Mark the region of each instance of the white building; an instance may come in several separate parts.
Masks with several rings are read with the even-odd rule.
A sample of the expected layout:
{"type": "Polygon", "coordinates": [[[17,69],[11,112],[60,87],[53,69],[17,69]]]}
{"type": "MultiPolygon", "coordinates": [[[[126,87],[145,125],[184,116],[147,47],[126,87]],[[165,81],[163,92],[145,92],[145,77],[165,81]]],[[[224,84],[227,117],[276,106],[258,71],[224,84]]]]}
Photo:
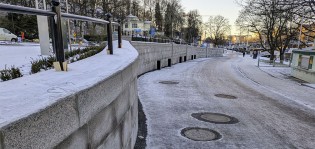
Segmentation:
{"type": "Polygon", "coordinates": [[[123,26],[123,34],[129,36],[133,36],[131,35],[138,36],[149,36],[149,32],[151,27],[151,21],[140,21],[138,17],[131,14],[127,16],[125,22],[123,26]]]}

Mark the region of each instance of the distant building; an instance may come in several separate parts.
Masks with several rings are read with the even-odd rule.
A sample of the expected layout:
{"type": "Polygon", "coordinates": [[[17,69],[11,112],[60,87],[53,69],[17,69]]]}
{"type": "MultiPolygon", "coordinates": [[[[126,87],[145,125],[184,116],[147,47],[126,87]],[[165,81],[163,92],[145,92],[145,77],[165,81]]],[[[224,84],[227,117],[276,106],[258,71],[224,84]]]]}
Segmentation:
{"type": "Polygon", "coordinates": [[[248,42],[247,41],[247,36],[245,35],[230,35],[226,38],[229,40],[230,40],[231,44],[244,43],[248,42]]]}
{"type": "Polygon", "coordinates": [[[131,14],[127,16],[125,22],[123,26],[123,34],[129,36],[133,36],[131,35],[138,36],[149,36],[149,32],[151,28],[151,21],[140,21],[138,17],[131,14]]]}

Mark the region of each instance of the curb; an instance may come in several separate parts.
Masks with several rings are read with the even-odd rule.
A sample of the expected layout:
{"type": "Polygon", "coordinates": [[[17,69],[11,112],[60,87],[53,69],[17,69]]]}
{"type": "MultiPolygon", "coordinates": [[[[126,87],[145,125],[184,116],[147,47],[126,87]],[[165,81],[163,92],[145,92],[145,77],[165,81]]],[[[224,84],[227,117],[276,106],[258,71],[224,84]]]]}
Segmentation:
{"type": "Polygon", "coordinates": [[[303,83],[300,85],[308,87],[315,89],[315,84],[303,83]]]}

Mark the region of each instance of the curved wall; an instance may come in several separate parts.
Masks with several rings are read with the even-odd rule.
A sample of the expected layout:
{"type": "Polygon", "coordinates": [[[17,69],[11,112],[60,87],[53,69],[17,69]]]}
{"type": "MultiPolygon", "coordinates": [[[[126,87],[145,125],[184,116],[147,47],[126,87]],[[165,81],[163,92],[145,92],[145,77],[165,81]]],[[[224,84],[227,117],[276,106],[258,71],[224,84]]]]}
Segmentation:
{"type": "Polygon", "coordinates": [[[171,59],[172,64],[180,63],[180,59],[184,62],[186,56],[186,60],[192,60],[192,56],[196,56],[196,58],[217,57],[222,57],[223,55],[224,50],[219,48],[204,48],[185,45],[174,44],[168,43],[158,43],[138,42],[131,42],[134,48],[138,50],[139,56],[139,64],[138,74],[140,75],[150,71],[158,69],[157,68],[157,61],[161,61],[161,68],[168,66],[168,59],[171,59]]]}
{"type": "MultiPolygon", "coordinates": [[[[111,75],[94,75],[95,79],[101,77],[100,81],[93,83],[90,87],[78,90],[71,94],[57,99],[53,104],[48,104],[45,108],[37,109],[32,113],[6,123],[0,123],[0,149],[22,148],[43,149],[41,148],[76,149],[98,148],[117,149],[133,149],[137,137],[138,123],[138,106],[137,83],[137,76],[153,70],[157,70],[157,61],[161,61],[161,67],[168,66],[168,59],[171,59],[173,64],[179,63],[181,56],[183,63],[185,55],[187,60],[191,59],[194,54],[198,58],[218,56],[222,56],[224,49],[209,49],[180,45],[150,43],[132,42],[133,48],[128,42],[124,42],[123,46],[130,51],[137,49],[139,56],[124,57],[128,52],[121,52],[121,57],[109,56],[109,58],[116,57],[111,63],[129,63],[120,66],[114,69],[111,75]]],[[[104,71],[109,68],[103,67],[92,69],[93,70],[104,69],[104,71]]],[[[76,75],[71,75],[66,81],[78,76],[76,75]]],[[[85,60],[87,64],[92,60],[85,60]]],[[[100,60],[106,61],[102,56],[100,60]]],[[[55,72],[45,72],[49,74],[55,72]]],[[[80,65],[80,62],[76,64],[80,65]]],[[[86,72],[82,70],[82,73],[86,72]]]]}
{"type": "Polygon", "coordinates": [[[65,148],[69,149],[106,148],[110,149],[133,148],[136,140],[138,124],[137,67],[138,69],[138,53],[128,42],[124,42],[125,48],[114,51],[114,55],[107,55],[105,50],[99,54],[85,60],[74,63],[69,65],[70,72],[56,72],[52,70],[10,81],[0,83],[0,89],[7,90],[1,87],[9,86],[14,87],[14,85],[19,86],[16,89],[19,94],[15,95],[8,94],[17,99],[12,99],[4,96],[4,91],[0,90],[0,101],[13,101],[0,104],[0,149],[35,149],[52,148],[61,149],[65,148]],[[53,82],[55,86],[45,86],[46,77],[50,78],[48,82],[53,82]],[[31,104],[24,105],[18,104],[28,99],[31,104]]]}

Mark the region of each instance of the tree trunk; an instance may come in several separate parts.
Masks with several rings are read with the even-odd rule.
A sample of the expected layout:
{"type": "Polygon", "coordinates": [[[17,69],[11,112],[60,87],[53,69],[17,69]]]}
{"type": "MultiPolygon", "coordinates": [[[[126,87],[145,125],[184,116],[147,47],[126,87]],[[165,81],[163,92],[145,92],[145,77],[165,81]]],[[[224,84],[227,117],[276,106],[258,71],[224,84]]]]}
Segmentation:
{"type": "Polygon", "coordinates": [[[284,52],[282,51],[280,51],[280,63],[283,64],[284,60],[284,52]]]}
{"type": "Polygon", "coordinates": [[[275,59],[274,50],[271,50],[270,53],[270,63],[273,63],[274,59],[275,59]]]}

